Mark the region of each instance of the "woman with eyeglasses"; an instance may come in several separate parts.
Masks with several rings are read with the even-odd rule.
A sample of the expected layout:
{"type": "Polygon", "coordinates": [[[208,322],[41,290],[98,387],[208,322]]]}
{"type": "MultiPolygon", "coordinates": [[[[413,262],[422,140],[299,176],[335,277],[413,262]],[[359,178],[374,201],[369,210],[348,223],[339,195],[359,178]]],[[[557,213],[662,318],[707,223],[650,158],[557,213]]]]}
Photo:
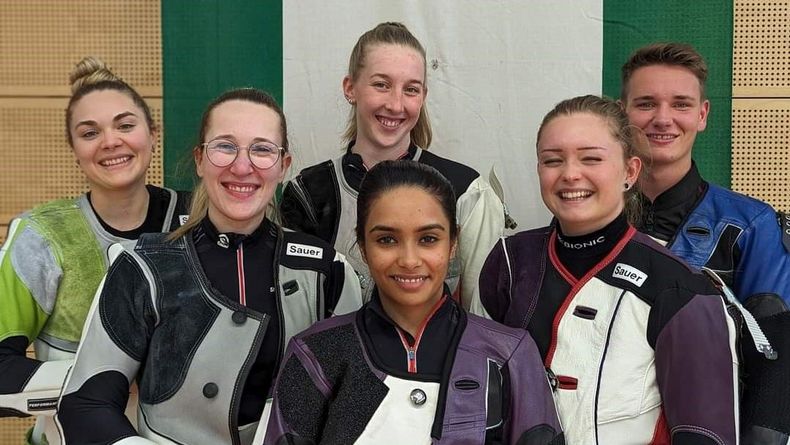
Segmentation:
{"type": "Polygon", "coordinates": [[[456,220],[456,200],[452,186],[436,169],[416,161],[383,161],[372,168],[362,182],[358,201],[356,232],[361,250],[376,285],[371,299],[357,313],[322,321],[291,340],[275,390],[275,400],[264,444],[467,444],[558,445],[564,443],[547,378],[535,344],[525,330],[510,328],[468,313],[450,295],[445,280],[451,258],[456,254],[459,229],[456,220]]]}
{"type": "Polygon", "coordinates": [[[452,183],[458,202],[458,218],[460,227],[458,253],[448,273],[448,283],[465,308],[479,308],[477,285],[479,272],[487,254],[505,229],[505,215],[502,203],[491,187],[474,169],[427,151],[432,139],[432,132],[425,104],[427,93],[426,52],[415,36],[402,24],[389,22],[380,24],[360,37],[351,53],[348,72],[342,82],[344,94],[351,108],[344,137],[347,147],[342,156],[305,169],[284,188],[282,207],[284,224],[288,227],[315,235],[331,243],[346,256],[359,274],[365,297],[370,298],[373,282],[358,249],[354,232],[357,196],[362,178],[369,169],[382,160],[411,159],[434,167],[452,183]]]}
{"type": "Polygon", "coordinates": [[[146,184],[146,176],[157,141],[158,129],[148,105],[132,87],[118,77],[100,60],[88,57],[78,63],[70,76],[72,95],[66,108],[65,124],[67,140],[88,185],[88,192],[75,198],[52,201],[34,208],[11,222],[6,242],[0,251],[0,416],[39,415],[35,427],[27,433],[26,444],[59,443],[59,437],[53,418],[55,405],[68,369],[72,363],[92,299],[107,269],[107,249],[113,243],[136,239],[144,232],[168,232],[177,227],[187,212],[188,196],[168,189],[146,184]],[[36,359],[27,358],[24,351],[34,342],[36,359]]]}
{"type": "Polygon", "coordinates": [[[204,113],[194,157],[200,182],[195,191],[188,223],[170,235],[143,236],[136,244],[117,245],[110,249],[113,262],[95,300],[82,343],[59,404],[58,417],[67,443],[120,443],[250,444],[266,404],[270,387],[280,363],[285,344],[291,336],[323,318],[356,310],[362,303],[356,274],[330,246],[314,237],[282,229],[267,217],[267,208],[290,163],[285,116],[272,97],[256,89],[230,90],[213,101],[204,113]],[[132,381],[139,387],[138,425],[132,425],[121,410],[132,381]]]}

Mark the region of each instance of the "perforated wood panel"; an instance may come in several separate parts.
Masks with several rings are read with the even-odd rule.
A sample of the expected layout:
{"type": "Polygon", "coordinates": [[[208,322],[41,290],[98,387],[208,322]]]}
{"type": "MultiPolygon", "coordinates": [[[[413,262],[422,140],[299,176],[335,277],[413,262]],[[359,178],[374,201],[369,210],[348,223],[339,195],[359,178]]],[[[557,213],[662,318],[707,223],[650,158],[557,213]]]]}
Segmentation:
{"type": "Polygon", "coordinates": [[[790,0],[736,0],[734,4],[733,67],[733,94],[737,97],[790,97],[790,0]]]}
{"type": "MultiPolygon", "coordinates": [[[[15,215],[40,203],[61,197],[77,195],[87,190],[84,175],[76,163],[64,135],[64,110],[67,99],[0,99],[0,188],[3,192],[3,198],[0,202],[0,222],[5,223],[15,215]]],[[[162,184],[163,180],[161,136],[148,173],[148,181],[155,184],[162,184]]],[[[148,99],[156,120],[160,121],[162,104],[160,99],[148,99]]]]}
{"type": "Polygon", "coordinates": [[[790,99],[780,100],[753,100],[742,99],[733,101],[732,156],[732,188],[738,191],[768,202],[778,209],[790,211],[790,99]]]}
{"type": "Polygon", "coordinates": [[[74,64],[86,55],[94,55],[101,58],[129,83],[137,88],[141,95],[161,97],[161,47],[160,2],[156,0],[2,0],[0,18],[0,95],[26,95],[65,96],[69,94],[67,78],[74,64]]]}

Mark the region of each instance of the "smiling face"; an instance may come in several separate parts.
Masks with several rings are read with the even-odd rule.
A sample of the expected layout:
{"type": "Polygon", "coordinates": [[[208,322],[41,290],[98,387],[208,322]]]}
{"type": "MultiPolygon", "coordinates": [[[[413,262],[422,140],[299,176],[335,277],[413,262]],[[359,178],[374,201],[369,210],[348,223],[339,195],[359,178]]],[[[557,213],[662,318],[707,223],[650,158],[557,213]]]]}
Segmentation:
{"type": "Polygon", "coordinates": [[[370,47],[365,53],[364,66],[358,71],[356,79],[344,78],[343,87],[345,96],[356,104],[356,146],[366,149],[390,150],[394,153],[404,152],[410,144],[410,133],[416,124],[427,93],[425,85],[425,68],[424,59],[418,51],[407,46],[392,44],[379,44],[370,47]]]}
{"type": "MultiPolygon", "coordinates": [[[[233,163],[225,167],[218,167],[212,164],[201,149],[195,152],[198,176],[202,178],[209,198],[208,217],[219,231],[249,234],[257,228],[264,218],[266,209],[274,194],[277,186],[283,179],[291,160],[290,155],[286,154],[272,167],[265,170],[257,169],[251,164],[247,150],[241,150],[233,163]]],[[[240,147],[246,147],[256,142],[268,141],[278,146],[283,145],[279,115],[267,106],[243,100],[229,100],[218,105],[212,110],[205,133],[205,142],[220,139],[231,142],[240,147]]]]}
{"type": "Polygon", "coordinates": [[[449,262],[454,253],[455,242],[450,233],[450,223],[438,199],[419,187],[401,186],[384,192],[372,202],[364,228],[364,241],[360,245],[371,274],[377,286],[383,307],[389,313],[427,313],[442,296],[449,262]]]}
{"type": "Polygon", "coordinates": [[[646,134],[650,143],[653,166],[659,168],[665,167],[676,168],[684,174],[691,167],[691,152],[697,133],[704,130],[709,109],[709,102],[702,99],[699,79],[689,70],[680,66],[662,65],[650,65],[635,70],[628,83],[625,104],[626,111],[632,124],[642,129],[646,134]]]}
{"type": "Polygon", "coordinates": [[[591,113],[575,113],[570,115],[560,115],[545,124],[538,142],[538,172],[542,197],[545,204],[557,219],[564,234],[574,236],[587,234],[604,227],[623,211],[625,184],[634,185],[641,167],[641,160],[636,157],[624,159],[624,151],[619,141],[613,136],[610,126],[603,118],[591,113]]]}
{"type": "Polygon", "coordinates": [[[73,151],[78,164],[85,174],[92,191],[121,191],[144,186],[146,172],[150,163],[154,146],[156,142],[156,134],[148,127],[144,113],[128,95],[115,90],[99,90],[87,94],[73,104],[69,131],[71,136],[73,151]]]}

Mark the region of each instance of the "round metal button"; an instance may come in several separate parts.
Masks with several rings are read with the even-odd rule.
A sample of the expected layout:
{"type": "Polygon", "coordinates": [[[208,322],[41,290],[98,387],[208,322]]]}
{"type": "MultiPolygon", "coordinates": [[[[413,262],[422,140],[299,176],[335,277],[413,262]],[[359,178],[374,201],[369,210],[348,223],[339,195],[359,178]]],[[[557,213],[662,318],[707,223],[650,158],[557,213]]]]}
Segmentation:
{"type": "Polygon", "coordinates": [[[203,388],[203,395],[207,398],[213,398],[217,395],[219,390],[217,385],[214,383],[207,383],[203,388]]]}
{"type": "Polygon", "coordinates": [[[423,405],[427,401],[427,397],[425,393],[422,389],[417,388],[412,390],[410,394],[410,399],[413,404],[417,406],[423,405]]]}
{"type": "Polygon", "coordinates": [[[235,311],[232,315],[232,321],[236,324],[240,325],[245,323],[247,318],[247,316],[245,312],[240,310],[239,311],[235,311]]]}

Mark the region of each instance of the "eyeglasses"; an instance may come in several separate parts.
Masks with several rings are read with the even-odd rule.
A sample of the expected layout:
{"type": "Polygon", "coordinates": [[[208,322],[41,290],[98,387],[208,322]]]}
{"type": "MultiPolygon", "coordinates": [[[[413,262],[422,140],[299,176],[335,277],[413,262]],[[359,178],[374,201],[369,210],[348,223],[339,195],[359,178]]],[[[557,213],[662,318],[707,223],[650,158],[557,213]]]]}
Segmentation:
{"type": "Polygon", "coordinates": [[[254,143],[246,147],[240,147],[234,143],[227,140],[220,139],[201,144],[205,149],[209,161],[214,165],[218,167],[226,167],[232,164],[237,158],[241,150],[247,150],[249,160],[254,167],[263,170],[268,169],[275,165],[280,158],[285,149],[276,145],[272,142],[262,141],[254,143]]]}

